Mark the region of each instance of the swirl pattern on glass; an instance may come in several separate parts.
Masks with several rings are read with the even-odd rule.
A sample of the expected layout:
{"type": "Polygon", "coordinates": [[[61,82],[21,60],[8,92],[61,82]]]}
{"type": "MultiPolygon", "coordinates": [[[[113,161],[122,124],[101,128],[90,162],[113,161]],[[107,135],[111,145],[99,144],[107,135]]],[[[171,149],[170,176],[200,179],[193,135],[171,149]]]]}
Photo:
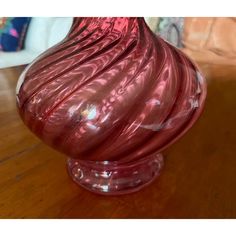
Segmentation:
{"type": "Polygon", "coordinates": [[[154,34],[148,27],[143,18],[113,18],[75,18],[71,30],[64,40],[44,53],[25,69],[17,85],[17,105],[21,116],[25,124],[41,139],[49,145],[75,159],[105,161],[132,161],[160,152],[179,138],[192,126],[199,116],[202,110],[206,95],[206,82],[194,63],[179,50],[154,34]]]}

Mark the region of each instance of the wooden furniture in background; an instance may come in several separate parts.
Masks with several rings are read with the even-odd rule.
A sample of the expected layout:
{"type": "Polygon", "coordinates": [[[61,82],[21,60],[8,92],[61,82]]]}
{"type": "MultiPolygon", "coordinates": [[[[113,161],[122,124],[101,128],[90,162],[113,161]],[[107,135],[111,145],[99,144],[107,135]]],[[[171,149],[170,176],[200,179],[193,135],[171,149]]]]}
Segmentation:
{"type": "Polygon", "coordinates": [[[116,197],[99,196],[82,189],[72,182],[66,171],[65,160],[64,156],[48,147],[33,135],[23,124],[17,113],[15,103],[15,88],[18,77],[24,67],[0,70],[0,218],[236,218],[236,91],[236,68],[232,66],[222,66],[202,65],[201,68],[209,80],[208,95],[204,112],[201,118],[188,133],[165,153],[165,167],[160,177],[151,185],[139,192],[128,195],[116,197]]]}

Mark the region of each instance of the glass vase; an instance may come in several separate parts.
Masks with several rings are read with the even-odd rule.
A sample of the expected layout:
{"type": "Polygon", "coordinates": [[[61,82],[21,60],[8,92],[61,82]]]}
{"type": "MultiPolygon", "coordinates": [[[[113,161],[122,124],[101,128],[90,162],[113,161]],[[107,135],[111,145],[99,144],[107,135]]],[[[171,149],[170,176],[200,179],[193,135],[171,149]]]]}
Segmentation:
{"type": "Polygon", "coordinates": [[[206,94],[206,82],[196,65],[181,51],[153,33],[142,18],[92,17],[90,18],[74,18],[73,24],[70,31],[63,41],[48,50],[41,55],[26,68],[19,79],[16,90],[17,106],[21,117],[26,126],[43,141],[52,147],[68,156],[67,166],[70,175],[75,182],[87,189],[96,193],[116,195],[134,192],[148,185],[160,174],[164,161],[161,152],[177,140],[190,129],[202,112],[206,94]]]}

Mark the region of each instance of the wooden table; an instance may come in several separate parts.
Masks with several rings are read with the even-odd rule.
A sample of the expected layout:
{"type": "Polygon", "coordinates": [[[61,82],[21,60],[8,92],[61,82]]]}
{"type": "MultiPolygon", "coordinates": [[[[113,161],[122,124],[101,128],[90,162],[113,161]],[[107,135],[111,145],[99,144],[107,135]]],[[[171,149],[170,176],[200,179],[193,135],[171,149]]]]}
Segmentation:
{"type": "Polygon", "coordinates": [[[223,66],[201,65],[202,68],[208,79],[208,95],[205,110],[201,118],[189,132],[166,152],[166,162],[162,174],[153,184],[139,192],[125,196],[113,197],[99,196],[82,189],[72,182],[65,168],[65,156],[49,148],[38,139],[24,126],[17,113],[15,105],[15,88],[18,77],[24,67],[0,70],[0,218],[236,218],[236,68],[232,66],[223,66]]]}

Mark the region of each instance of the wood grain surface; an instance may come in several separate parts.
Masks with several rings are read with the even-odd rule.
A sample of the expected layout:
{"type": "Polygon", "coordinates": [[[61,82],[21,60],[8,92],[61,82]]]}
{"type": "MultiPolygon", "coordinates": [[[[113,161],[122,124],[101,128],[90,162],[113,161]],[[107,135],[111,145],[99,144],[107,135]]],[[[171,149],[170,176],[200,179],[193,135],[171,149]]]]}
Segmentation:
{"type": "Polygon", "coordinates": [[[0,70],[0,218],[236,218],[236,68],[232,66],[200,65],[208,80],[208,95],[204,112],[200,119],[186,135],[165,152],[165,166],[161,175],[154,183],[141,191],[133,194],[116,197],[99,196],[85,190],[73,183],[67,173],[65,162],[66,157],[45,145],[24,126],[16,110],[15,101],[15,88],[17,80],[24,67],[19,67],[0,70]]]}

